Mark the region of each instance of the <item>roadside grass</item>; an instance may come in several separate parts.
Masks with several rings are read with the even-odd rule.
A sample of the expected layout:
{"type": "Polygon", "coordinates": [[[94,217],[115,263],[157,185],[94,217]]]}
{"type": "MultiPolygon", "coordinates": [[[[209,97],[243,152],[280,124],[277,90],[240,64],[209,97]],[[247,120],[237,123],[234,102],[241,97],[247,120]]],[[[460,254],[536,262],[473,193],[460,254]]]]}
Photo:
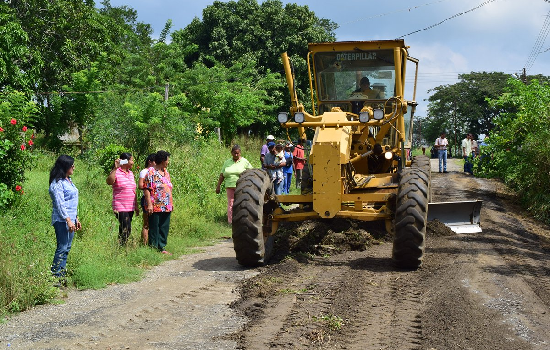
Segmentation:
{"type": "MultiPolygon", "coordinates": [[[[174,187],[174,210],[171,216],[170,231],[166,248],[174,255],[166,256],[141,244],[142,218],[134,216],[131,236],[126,246],[122,247],[118,245],[118,222],[111,211],[112,189],[105,182],[106,176],[94,160],[83,157],[76,157],[73,181],[79,190],[79,217],[83,227],[77,232],[67,261],[68,283],[70,287],[79,289],[102,288],[108,285],[136,281],[143,277],[146,270],[165,261],[195,252],[198,247],[214,244],[221,239],[231,237],[231,228],[227,224],[225,190],[219,195],[215,195],[215,187],[223,162],[230,157],[230,148],[222,146],[214,141],[197,141],[190,144],[173,147],[158,147],[171,153],[169,169],[174,187]]],[[[55,235],[51,222],[51,202],[48,192],[49,171],[59,154],[36,151],[32,169],[26,173],[27,180],[23,185],[24,192],[14,205],[0,216],[0,307],[0,319],[13,312],[19,312],[39,304],[59,302],[64,293],[53,286],[50,269],[56,244],[55,235]]],[[[263,141],[244,138],[236,141],[242,146],[243,154],[255,167],[259,167],[259,150],[263,141]]],[[[143,160],[137,160],[135,165],[142,166],[143,160]]],[[[134,168],[136,178],[140,170],[134,168]]]]}

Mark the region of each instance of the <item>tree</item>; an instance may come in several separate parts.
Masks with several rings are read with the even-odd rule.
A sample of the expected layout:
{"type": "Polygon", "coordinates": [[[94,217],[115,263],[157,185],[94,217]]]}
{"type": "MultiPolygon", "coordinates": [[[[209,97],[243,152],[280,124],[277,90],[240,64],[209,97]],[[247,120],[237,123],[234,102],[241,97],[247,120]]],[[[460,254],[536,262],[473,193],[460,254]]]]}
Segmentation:
{"type": "MultiPolygon", "coordinates": [[[[257,64],[257,68],[260,73],[282,71],[281,53],[288,52],[296,69],[298,76],[297,80],[300,90],[307,91],[309,84],[305,59],[308,50],[307,44],[313,42],[335,41],[334,31],[338,26],[330,20],[318,18],[307,6],[300,6],[296,4],[288,4],[283,7],[283,3],[278,0],[268,0],[258,4],[257,0],[239,0],[225,2],[217,1],[203,10],[203,20],[196,18],[183,30],[174,33],[173,37],[180,46],[188,47],[196,43],[197,49],[193,54],[186,57],[186,61],[189,67],[196,62],[201,62],[210,67],[220,62],[224,67],[231,67],[244,56],[251,57],[257,64]]],[[[285,95],[287,91],[281,90],[285,95]]]]}
{"type": "Polygon", "coordinates": [[[186,88],[185,94],[193,110],[192,115],[197,116],[192,121],[206,131],[211,131],[216,127],[221,127],[222,137],[225,143],[229,144],[240,128],[248,127],[255,123],[265,123],[273,119],[274,110],[277,106],[276,102],[279,96],[277,92],[281,87],[281,80],[279,75],[268,72],[264,75],[258,73],[253,58],[243,57],[231,67],[227,68],[220,64],[210,67],[198,62],[193,68],[185,72],[182,77],[182,83],[186,88]]]}
{"type": "Polygon", "coordinates": [[[4,90],[7,86],[15,89],[28,91],[37,77],[38,70],[36,66],[33,66],[32,61],[33,53],[30,47],[28,36],[17,20],[14,12],[5,3],[0,3],[0,90],[4,90]]]}

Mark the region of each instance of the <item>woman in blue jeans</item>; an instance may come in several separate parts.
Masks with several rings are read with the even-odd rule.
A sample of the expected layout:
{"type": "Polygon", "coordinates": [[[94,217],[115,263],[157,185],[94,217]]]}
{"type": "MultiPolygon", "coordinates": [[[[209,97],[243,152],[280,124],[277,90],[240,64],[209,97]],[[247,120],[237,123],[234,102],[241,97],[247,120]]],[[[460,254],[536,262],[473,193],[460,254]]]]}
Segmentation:
{"type": "Polygon", "coordinates": [[[78,197],[78,190],[71,180],[71,176],[74,171],[74,159],[67,155],[60,155],[56,161],[50,172],[50,179],[49,194],[52,200],[52,212],[51,223],[54,228],[56,236],[57,246],[53,259],[51,271],[54,276],[60,279],[64,279],[66,275],[66,264],[68,255],[70,251],[75,231],[81,229],[81,224],[77,217],[78,197]]]}

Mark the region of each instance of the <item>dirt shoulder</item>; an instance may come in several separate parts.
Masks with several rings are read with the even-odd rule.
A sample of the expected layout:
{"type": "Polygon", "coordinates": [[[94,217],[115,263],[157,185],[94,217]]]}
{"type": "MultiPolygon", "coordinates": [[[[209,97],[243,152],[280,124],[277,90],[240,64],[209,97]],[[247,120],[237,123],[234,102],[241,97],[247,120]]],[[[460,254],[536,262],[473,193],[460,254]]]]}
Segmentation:
{"type": "Polygon", "coordinates": [[[214,246],[205,248],[203,252],[168,261],[150,270],[144,280],[128,284],[112,286],[101,290],[69,291],[63,304],[40,306],[15,316],[6,323],[0,325],[0,347],[14,349],[204,349],[235,349],[235,341],[223,339],[224,335],[240,330],[246,322],[246,318],[229,308],[229,304],[240,296],[235,289],[242,280],[256,275],[258,271],[241,269],[235,260],[232,242],[228,240],[214,246]]]}
{"type": "Polygon", "coordinates": [[[37,307],[14,317],[0,327],[0,346],[16,349],[379,349],[544,349],[550,348],[550,294],[549,229],[526,216],[515,204],[513,196],[497,181],[478,179],[463,173],[459,160],[449,160],[448,174],[432,173],[432,201],[482,199],[482,233],[457,235],[436,223],[429,224],[423,268],[413,271],[399,270],[392,265],[391,256],[392,243],[386,236],[382,225],[337,220],[282,225],[277,238],[279,253],[268,266],[255,269],[242,269],[236,262],[231,241],[222,242],[199,253],[168,262],[151,270],[143,281],[109,287],[103,290],[69,291],[64,304],[37,307]]]}

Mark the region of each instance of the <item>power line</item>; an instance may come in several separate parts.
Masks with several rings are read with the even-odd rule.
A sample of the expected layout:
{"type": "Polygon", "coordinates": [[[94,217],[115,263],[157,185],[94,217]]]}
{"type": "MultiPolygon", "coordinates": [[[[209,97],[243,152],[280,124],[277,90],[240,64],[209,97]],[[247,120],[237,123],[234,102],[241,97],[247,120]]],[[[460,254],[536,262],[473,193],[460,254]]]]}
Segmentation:
{"type": "Polygon", "coordinates": [[[401,36],[396,39],[404,38],[406,36],[408,36],[419,32],[428,30],[440,25],[447,21],[455,18],[468,13],[476,10],[488,4],[499,0],[488,0],[475,7],[463,12],[458,13],[439,22],[435,24],[429,26],[423,29],[416,30],[407,34],[401,36]]]}
{"type": "MultiPolygon", "coordinates": [[[[546,16],[545,20],[533,47],[529,56],[528,57],[527,62],[525,66],[525,71],[528,72],[534,63],[536,59],[541,52],[541,49],[545,42],[550,28],[550,10],[546,16]]],[[[547,50],[546,51],[550,50],[550,48],[547,50]]]]}
{"type": "Polygon", "coordinates": [[[420,5],[418,5],[401,9],[390,12],[378,14],[379,15],[375,15],[368,17],[362,17],[359,19],[347,22],[342,23],[339,27],[343,26],[341,25],[346,25],[363,21],[371,19],[378,18],[382,17],[401,12],[410,12],[417,9],[422,7],[431,5],[448,1],[451,1],[449,0],[438,0],[440,1],[436,1],[420,5]]]}

